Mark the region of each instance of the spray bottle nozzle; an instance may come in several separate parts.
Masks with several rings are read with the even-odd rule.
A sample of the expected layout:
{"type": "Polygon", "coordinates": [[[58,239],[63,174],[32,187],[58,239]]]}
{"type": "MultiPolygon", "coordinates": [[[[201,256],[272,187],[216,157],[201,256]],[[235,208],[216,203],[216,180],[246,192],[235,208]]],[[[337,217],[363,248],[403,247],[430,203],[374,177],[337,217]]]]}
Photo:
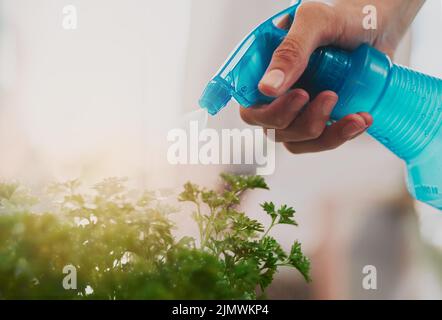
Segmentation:
{"type": "Polygon", "coordinates": [[[203,93],[199,101],[200,106],[208,111],[209,115],[216,115],[220,110],[226,106],[228,102],[232,99],[232,95],[230,89],[226,87],[226,86],[219,82],[214,79],[207,86],[203,93]]]}
{"type": "Polygon", "coordinates": [[[244,107],[249,107],[253,105],[258,101],[270,102],[270,97],[266,97],[261,94],[258,89],[258,84],[265,72],[270,62],[273,53],[287,35],[288,30],[280,28],[277,22],[288,16],[292,22],[300,1],[264,22],[249,34],[232,53],[216,75],[207,86],[202,96],[199,101],[201,107],[205,109],[212,115],[216,115],[233,97],[244,107]]]}

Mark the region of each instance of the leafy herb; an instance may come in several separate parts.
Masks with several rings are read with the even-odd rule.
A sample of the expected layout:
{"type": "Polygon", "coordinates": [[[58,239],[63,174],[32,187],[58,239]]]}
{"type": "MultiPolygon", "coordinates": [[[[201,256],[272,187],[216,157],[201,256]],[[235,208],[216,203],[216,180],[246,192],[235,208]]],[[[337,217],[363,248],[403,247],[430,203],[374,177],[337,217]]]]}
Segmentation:
{"type": "Polygon", "coordinates": [[[285,206],[278,208],[271,202],[261,205],[271,220],[268,227],[249,217],[239,209],[241,195],[248,190],[268,188],[263,178],[255,176],[238,176],[223,174],[222,178],[226,186],[220,191],[208,190],[188,182],[179,196],[179,201],[192,203],[195,207],[193,216],[199,231],[198,240],[187,236],[176,240],[171,215],[179,211],[165,199],[169,194],[147,191],[134,196],[134,192],[126,189],[124,179],[110,178],[94,186],[93,191],[85,192],[79,180],[49,186],[47,195],[38,200],[19,185],[0,183],[0,299],[241,299],[257,299],[256,287],[260,286],[262,291],[270,285],[278,268],[284,266],[296,268],[308,282],[310,262],[303,254],[299,243],[295,242],[289,254],[285,253],[281,246],[269,233],[278,224],[297,225],[292,208],[285,206]],[[67,264],[76,267],[78,284],[76,290],[67,290],[61,285],[65,275],[62,271],[67,264]],[[37,212],[37,208],[44,208],[45,212],[37,212]]]}
{"type": "MultiPolygon", "coordinates": [[[[281,246],[274,238],[268,235],[275,226],[284,224],[296,226],[298,225],[294,219],[295,209],[284,205],[277,209],[273,202],[265,202],[262,207],[271,219],[270,226],[266,228],[258,221],[251,219],[237,208],[241,194],[248,190],[269,188],[262,177],[256,176],[242,176],[223,174],[222,178],[226,184],[224,190],[218,193],[211,190],[202,189],[195,185],[188,183],[178,199],[194,203],[196,208],[194,216],[199,229],[201,242],[200,249],[211,253],[226,264],[226,275],[229,279],[230,271],[240,264],[246,264],[258,271],[257,279],[262,291],[269,286],[277,269],[281,266],[294,267],[302,274],[306,281],[311,281],[309,274],[310,262],[303,254],[299,243],[295,242],[289,255],[285,253],[281,246]],[[204,205],[208,212],[203,214],[204,205]]],[[[252,287],[250,292],[252,296],[252,287]]]]}

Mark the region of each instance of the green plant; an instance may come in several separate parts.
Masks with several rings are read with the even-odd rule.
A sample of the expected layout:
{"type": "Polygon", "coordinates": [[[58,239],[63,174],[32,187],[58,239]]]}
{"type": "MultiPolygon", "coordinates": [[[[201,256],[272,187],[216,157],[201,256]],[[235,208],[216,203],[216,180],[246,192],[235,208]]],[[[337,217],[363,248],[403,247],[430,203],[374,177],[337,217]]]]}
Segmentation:
{"type": "Polygon", "coordinates": [[[200,236],[198,240],[188,237],[176,239],[171,214],[180,214],[169,201],[164,200],[164,194],[156,192],[144,192],[140,194],[126,189],[124,180],[113,178],[104,181],[93,188],[93,192],[84,192],[78,181],[51,185],[47,194],[36,199],[18,185],[0,184],[0,299],[186,299],[257,299],[256,288],[258,284],[263,291],[271,282],[278,266],[296,267],[309,282],[309,261],[302,253],[299,242],[295,242],[290,252],[286,254],[276,240],[269,235],[269,231],[278,224],[297,225],[293,218],[294,210],[284,205],[278,209],[271,203],[265,203],[262,207],[272,220],[268,228],[239,211],[240,197],[245,191],[253,189],[269,189],[262,178],[222,175],[226,187],[219,192],[203,189],[189,182],[179,196],[180,201],[193,203],[196,207],[193,217],[198,226],[200,236]],[[77,270],[77,285],[75,290],[66,290],[62,284],[65,277],[63,270],[68,264],[77,270]]]}

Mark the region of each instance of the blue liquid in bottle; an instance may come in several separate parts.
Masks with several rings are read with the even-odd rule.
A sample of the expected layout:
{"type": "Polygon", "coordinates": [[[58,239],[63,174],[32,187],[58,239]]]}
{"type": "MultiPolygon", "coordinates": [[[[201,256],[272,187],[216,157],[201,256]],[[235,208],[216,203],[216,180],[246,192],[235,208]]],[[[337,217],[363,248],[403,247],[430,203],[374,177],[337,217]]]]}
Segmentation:
{"type": "MultiPolygon", "coordinates": [[[[363,45],[351,52],[331,47],[320,48],[313,53],[306,70],[297,85],[305,89],[313,96],[324,90],[332,90],[338,94],[339,100],[332,114],[332,119],[339,120],[347,115],[362,112],[369,112],[374,117],[374,125],[368,130],[371,135],[395,154],[406,162],[408,173],[408,189],[415,198],[442,211],[442,80],[422,74],[401,66],[394,65],[386,55],[367,45],[363,45]]],[[[262,95],[258,89],[258,84],[267,69],[274,51],[280,44],[286,35],[286,31],[275,26],[274,21],[279,17],[290,15],[293,19],[298,3],[268,20],[255,29],[239,46],[232,54],[225,64],[208,85],[200,100],[200,105],[214,116],[233,98],[244,107],[271,102],[272,98],[262,95]]]]}

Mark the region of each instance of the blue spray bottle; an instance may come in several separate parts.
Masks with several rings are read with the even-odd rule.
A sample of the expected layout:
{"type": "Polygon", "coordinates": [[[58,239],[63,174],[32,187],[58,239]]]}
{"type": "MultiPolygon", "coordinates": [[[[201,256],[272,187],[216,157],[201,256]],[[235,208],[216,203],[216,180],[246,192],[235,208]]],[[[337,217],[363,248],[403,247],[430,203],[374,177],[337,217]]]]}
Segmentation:
{"type": "MultiPolygon", "coordinates": [[[[368,112],[374,117],[374,123],[368,132],[377,140],[406,162],[408,171],[408,187],[411,194],[417,199],[442,210],[442,80],[419,73],[398,65],[394,65],[386,55],[367,45],[363,45],[354,51],[350,52],[331,47],[320,48],[313,53],[307,68],[298,85],[314,95],[323,90],[332,90],[338,94],[339,100],[332,115],[332,120],[338,120],[347,115],[362,112],[368,112]]],[[[271,18],[259,26],[237,47],[224,65],[207,86],[200,100],[200,105],[212,115],[217,114],[233,98],[241,105],[245,107],[271,102],[272,98],[262,95],[258,89],[258,84],[267,69],[274,51],[279,46],[288,32],[274,25],[278,19],[288,15],[294,18],[299,2],[271,18]]]]}

